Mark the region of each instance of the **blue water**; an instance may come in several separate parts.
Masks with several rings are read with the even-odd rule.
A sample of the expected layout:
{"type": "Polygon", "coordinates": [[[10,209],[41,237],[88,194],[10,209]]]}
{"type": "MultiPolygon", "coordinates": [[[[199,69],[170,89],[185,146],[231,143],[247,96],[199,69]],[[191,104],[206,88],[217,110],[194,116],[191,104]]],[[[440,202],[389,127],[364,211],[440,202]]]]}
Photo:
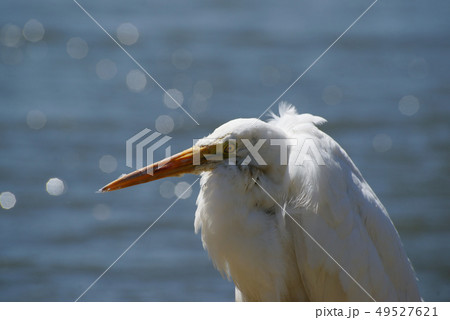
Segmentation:
{"type": "MultiPolygon", "coordinates": [[[[161,89],[149,79],[144,90],[134,93],[126,84],[127,73],[139,67],[72,1],[5,1],[0,2],[0,106],[0,193],[12,192],[17,200],[10,210],[0,208],[0,301],[73,301],[175,200],[175,196],[161,197],[160,181],[108,194],[96,194],[95,190],[130,169],[125,166],[125,141],[144,128],[156,130],[155,120],[161,115],[168,115],[175,121],[170,143],[173,152],[192,145],[192,139],[204,137],[220,124],[237,117],[257,117],[370,5],[370,1],[181,1],[79,1],[115,37],[118,26],[128,21],[140,32],[137,42],[124,48],[165,88],[178,88],[184,97],[183,107],[200,123],[198,127],[182,110],[166,108],[161,89]],[[46,32],[41,40],[32,43],[19,34],[14,44],[14,25],[21,29],[31,19],[39,20],[46,32]],[[74,37],[83,39],[89,48],[86,57],[73,59],[67,52],[67,42],[74,37]],[[96,72],[97,62],[108,58],[116,65],[117,73],[109,80],[102,80],[96,72]],[[206,81],[213,89],[211,96],[196,106],[194,88],[199,81],[206,81]],[[60,196],[52,196],[45,190],[49,178],[59,178],[66,187],[60,196]],[[102,171],[98,163],[105,154],[117,159],[117,169],[109,173],[102,171]],[[26,122],[37,111],[47,119],[36,124],[26,122]],[[181,67],[176,57],[181,51],[188,55],[181,67]]],[[[403,240],[407,252],[416,270],[423,299],[430,301],[448,301],[450,297],[449,135],[450,111],[449,105],[450,5],[447,1],[380,1],[284,95],[283,99],[296,105],[300,111],[321,115],[329,121],[323,128],[345,148],[387,208],[403,240]],[[410,95],[414,103],[399,108],[399,101],[410,95]]],[[[234,287],[215,271],[193,229],[195,201],[199,188],[195,183],[191,196],[176,203],[83,297],[81,301],[229,301],[234,299],[234,287]]],[[[194,176],[167,179],[173,184],[196,181],[194,176]]]]}

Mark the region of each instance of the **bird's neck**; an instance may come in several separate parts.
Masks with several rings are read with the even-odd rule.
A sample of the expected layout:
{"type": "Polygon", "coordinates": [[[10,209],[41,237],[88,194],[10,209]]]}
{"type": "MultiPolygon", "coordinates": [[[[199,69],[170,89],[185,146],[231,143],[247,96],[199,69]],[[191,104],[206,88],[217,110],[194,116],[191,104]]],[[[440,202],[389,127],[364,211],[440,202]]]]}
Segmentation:
{"type": "Polygon", "coordinates": [[[246,300],[280,300],[290,290],[284,280],[286,275],[290,273],[290,266],[286,258],[289,245],[283,241],[284,216],[272,199],[266,195],[266,191],[274,194],[275,200],[281,201],[279,194],[283,194],[284,182],[269,185],[261,173],[248,171],[243,173],[241,168],[225,167],[202,175],[201,189],[197,202],[198,208],[196,212],[195,224],[196,232],[201,231],[203,244],[211,257],[217,269],[224,275],[232,279],[246,300]],[[261,190],[266,188],[271,190],[261,190]]]}

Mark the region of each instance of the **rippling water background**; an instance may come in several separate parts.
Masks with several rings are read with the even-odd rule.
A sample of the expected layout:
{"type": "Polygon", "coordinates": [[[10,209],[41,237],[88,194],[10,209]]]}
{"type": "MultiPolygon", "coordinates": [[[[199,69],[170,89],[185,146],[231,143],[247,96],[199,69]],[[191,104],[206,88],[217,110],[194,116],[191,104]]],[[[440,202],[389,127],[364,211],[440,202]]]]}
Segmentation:
{"type": "MultiPolygon", "coordinates": [[[[228,120],[239,117],[257,117],[370,5],[371,1],[142,1],[79,1],[160,84],[171,91],[200,125],[172,105],[153,81],[144,75],[129,57],[72,1],[4,1],[0,2],[0,194],[0,291],[0,301],[73,301],[170,205],[186,184],[194,182],[195,176],[168,179],[108,194],[96,194],[95,190],[130,169],[125,166],[125,141],[143,129],[158,130],[171,136],[172,152],[180,151],[228,120]]],[[[298,110],[323,116],[330,122],[322,128],[345,148],[387,208],[399,232],[418,275],[421,292],[425,300],[450,300],[449,134],[450,110],[449,105],[450,3],[445,1],[380,1],[282,98],[298,106],[298,110]]],[[[85,294],[83,301],[228,301],[234,298],[233,286],[215,271],[193,229],[195,202],[199,187],[195,183],[193,190],[171,208],[164,217],[85,294]]]]}

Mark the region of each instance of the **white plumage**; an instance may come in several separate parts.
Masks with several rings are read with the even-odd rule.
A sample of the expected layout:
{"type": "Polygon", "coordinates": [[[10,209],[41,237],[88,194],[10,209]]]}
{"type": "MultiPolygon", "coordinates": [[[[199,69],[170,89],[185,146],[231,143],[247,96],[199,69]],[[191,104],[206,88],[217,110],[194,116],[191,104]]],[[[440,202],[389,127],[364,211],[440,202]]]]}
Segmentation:
{"type": "MultiPolygon", "coordinates": [[[[279,116],[274,116],[268,123],[255,119],[235,119],[221,126],[206,138],[196,144],[202,151],[235,138],[237,142],[236,156],[237,165],[228,164],[227,160],[203,163],[181,170],[165,166],[161,175],[143,180],[142,173],[134,173],[123,179],[128,184],[115,187],[110,184],[102,190],[107,191],[172,175],[187,173],[201,173],[201,190],[197,200],[198,207],[195,216],[195,231],[201,233],[202,241],[216,268],[236,284],[236,301],[373,301],[420,301],[415,274],[402,246],[399,236],[384,207],[347,154],[334,140],[316,127],[326,120],[308,114],[298,115],[293,106],[281,103],[279,116]],[[291,139],[299,142],[289,148],[287,166],[280,163],[280,146],[266,143],[257,151],[268,165],[260,165],[252,158],[247,165],[239,165],[250,153],[243,143],[246,138],[254,143],[259,139],[291,139]],[[313,142],[324,164],[319,166],[312,158],[298,164],[298,158],[305,141],[313,142]],[[329,257],[317,243],[329,253],[329,257]]],[[[187,157],[184,151],[163,163],[181,163],[187,157]]]]}

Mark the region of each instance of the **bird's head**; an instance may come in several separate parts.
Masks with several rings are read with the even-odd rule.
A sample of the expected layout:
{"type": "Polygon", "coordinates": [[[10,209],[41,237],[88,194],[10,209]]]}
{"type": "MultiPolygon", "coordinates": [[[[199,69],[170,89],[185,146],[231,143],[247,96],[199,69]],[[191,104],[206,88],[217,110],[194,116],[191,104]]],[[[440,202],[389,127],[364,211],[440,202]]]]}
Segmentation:
{"type": "Polygon", "coordinates": [[[210,171],[220,166],[235,166],[239,169],[246,167],[259,170],[275,178],[283,176],[286,166],[283,162],[287,149],[285,145],[286,137],[285,133],[278,128],[257,119],[236,119],[223,124],[208,136],[197,141],[194,146],[179,153],[123,176],[103,187],[99,191],[106,192],[124,188],[139,184],[174,176],[180,176],[188,173],[193,174],[198,174],[204,171],[210,171]]]}

